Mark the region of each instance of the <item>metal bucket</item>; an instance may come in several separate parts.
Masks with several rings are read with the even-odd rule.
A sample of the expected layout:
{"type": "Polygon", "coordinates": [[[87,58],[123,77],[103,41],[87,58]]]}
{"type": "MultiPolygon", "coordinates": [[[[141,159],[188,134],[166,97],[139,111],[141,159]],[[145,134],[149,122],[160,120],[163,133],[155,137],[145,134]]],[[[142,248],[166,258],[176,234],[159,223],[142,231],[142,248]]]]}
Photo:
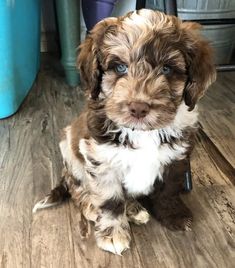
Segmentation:
{"type": "Polygon", "coordinates": [[[211,44],[214,49],[214,60],[216,64],[228,64],[230,61],[233,52],[235,37],[235,27],[232,25],[214,25],[210,26],[204,26],[202,32],[205,37],[212,42],[211,43],[211,44]]]}
{"type": "MultiPolygon", "coordinates": [[[[184,0],[177,0],[177,6],[178,16],[183,20],[206,19],[234,18],[235,18],[235,0],[192,0],[188,1],[184,0]]],[[[229,63],[231,58],[234,47],[235,41],[235,25],[214,25],[210,26],[204,26],[202,32],[205,37],[210,40],[215,52],[215,64],[222,64],[229,63]]],[[[163,0],[146,0],[146,7],[149,8],[158,10],[163,11],[164,7],[163,0]]]]}
{"type": "Polygon", "coordinates": [[[186,20],[199,19],[211,19],[230,18],[234,18],[235,16],[235,1],[233,0],[190,0],[184,1],[186,0],[177,0],[177,2],[178,16],[182,19],[186,20]]]}

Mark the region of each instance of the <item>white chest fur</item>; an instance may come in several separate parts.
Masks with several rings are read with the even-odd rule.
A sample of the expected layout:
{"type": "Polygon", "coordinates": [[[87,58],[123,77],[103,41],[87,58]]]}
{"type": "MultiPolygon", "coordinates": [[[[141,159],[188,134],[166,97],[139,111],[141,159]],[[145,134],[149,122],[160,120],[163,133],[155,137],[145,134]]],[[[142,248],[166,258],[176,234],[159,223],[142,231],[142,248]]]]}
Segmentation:
{"type": "Polygon", "coordinates": [[[176,145],[175,147],[172,147],[168,144],[161,144],[160,137],[158,131],[153,131],[145,132],[139,131],[135,131],[131,134],[133,135],[132,140],[135,149],[128,148],[126,149],[122,149],[120,153],[120,159],[121,165],[124,171],[123,175],[122,180],[124,186],[130,194],[135,195],[144,194],[148,194],[152,189],[154,183],[156,179],[161,180],[165,165],[170,163],[172,160],[179,159],[183,158],[186,150],[187,144],[176,145]]]}
{"type": "MultiPolygon", "coordinates": [[[[105,171],[107,179],[107,172],[110,179],[114,176],[118,177],[118,181],[120,181],[129,194],[133,195],[148,194],[152,188],[156,178],[161,179],[164,168],[165,165],[176,159],[183,159],[187,146],[185,143],[172,147],[168,144],[161,144],[158,131],[135,131],[123,129],[124,137],[126,134],[131,141],[133,148],[122,145],[116,146],[117,145],[101,144],[103,145],[98,144],[93,140],[89,145],[93,152],[92,155],[97,160],[102,163],[101,169],[103,174],[105,171]]],[[[96,172],[99,172],[99,168],[96,168],[96,172]]]]}
{"type": "MultiPolygon", "coordinates": [[[[83,154],[88,163],[90,157],[102,163],[99,167],[95,167],[95,172],[100,175],[105,174],[103,179],[121,183],[122,183],[129,194],[133,195],[148,194],[152,189],[155,179],[157,178],[161,180],[165,165],[171,163],[172,161],[184,158],[188,145],[187,143],[179,141],[172,146],[168,143],[161,143],[161,138],[170,139],[169,137],[180,138],[182,134],[182,130],[187,126],[192,126],[195,124],[197,117],[197,113],[193,112],[188,112],[184,107],[180,107],[178,115],[172,125],[164,129],[160,130],[145,131],[133,130],[125,128],[121,128],[120,145],[108,144],[98,144],[94,139],[90,139],[88,143],[84,140],[81,140],[79,145],[81,153],[83,154]],[[123,145],[123,141],[127,138],[132,145],[132,147],[123,145]],[[184,116],[181,115],[183,111],[184,116]]],[[[102,175],[98,177],[102,179],[102,175]]]]}

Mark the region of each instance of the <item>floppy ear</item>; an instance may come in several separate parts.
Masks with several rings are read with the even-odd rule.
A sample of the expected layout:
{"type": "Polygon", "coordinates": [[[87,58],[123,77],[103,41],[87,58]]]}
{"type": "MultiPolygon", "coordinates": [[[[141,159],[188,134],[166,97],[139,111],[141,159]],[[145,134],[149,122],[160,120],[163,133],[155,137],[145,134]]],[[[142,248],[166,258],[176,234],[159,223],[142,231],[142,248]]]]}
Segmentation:
{"type": "Polygon", "coordinates": [[[95,26],[92,30],[88,35],[83,43],[79,47],[78,51],[77,66],[80,71],[80,75],[81,81],[83,85],[84,90],[89,91],[92,99],[97,99],[99,94],[101,90],[101,86],[103,71],[101,62],[103,61],[100,49],[102,46],[104,37],[108,32],[110,33],[111,28],[117,24],[117,18],[109,18],[102,21],[95,25],[95,26]]]}
{"type": "Polygon", "coordinates": [[[213,56],[212,49],[207,41],[202,38],[199,31],[201,27],[199,24],[191,22],[185,22],[181,24],[183,30],[183,34],[182,34],[184,46],[184,52],[187,66],[188,76],[188,80],[185,87],[184,96],[185,105],[189,106],[189,110],[193,110],[196,103],[199,98],[202,97],[207,88],[216,80],[216,72],[215,67],[213,61],[213,56]]]}
{"type": "Polygon", "coordinates": [[[77,65],[80,71],[80,75],[81,81],[83,88],[85,91],[89,91],[91,95],[91,98],[95,99],[98,97],[100,89],[100,85],[102,77],[101,78],[102,72],[101,68],[99,65],[97,57],[97,49],[94,42],[93,38],[91,36],[87,36],[85,40],[80,46],[78,52],[77,65]]]}

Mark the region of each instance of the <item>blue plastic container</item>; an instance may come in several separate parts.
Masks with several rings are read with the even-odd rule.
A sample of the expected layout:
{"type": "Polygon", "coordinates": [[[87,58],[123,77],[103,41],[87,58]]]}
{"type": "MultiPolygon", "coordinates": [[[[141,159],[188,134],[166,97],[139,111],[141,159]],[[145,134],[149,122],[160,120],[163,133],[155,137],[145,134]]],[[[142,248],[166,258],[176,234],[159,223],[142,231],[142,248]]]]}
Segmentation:
{"type": "Polygon", "coordinates": [[[40,0],[0,0],[0,118],[7,117],[15,113],[29,91],[34,81],[39,69],[40,59],[40,0]]]}

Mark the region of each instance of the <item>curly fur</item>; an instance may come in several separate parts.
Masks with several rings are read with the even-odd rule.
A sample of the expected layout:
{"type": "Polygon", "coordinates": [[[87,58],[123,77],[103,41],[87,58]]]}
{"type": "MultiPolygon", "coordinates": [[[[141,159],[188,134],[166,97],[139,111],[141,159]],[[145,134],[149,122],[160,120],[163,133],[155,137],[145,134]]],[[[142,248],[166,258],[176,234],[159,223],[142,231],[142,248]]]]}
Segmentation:
{"type": "MultiPolygon", "coordinates": [[[[79,117],[70,125],[64,129],[60,147],[66,169],[63,182],[59,191],[63,196],[68,192],[79,208],[84,219],[95,222],[95,234],[98,246],[103,249],[119,255],[130,246],[129,221],[139,224],[148,222],[149,216],[148,212],[136,199],[146,194],[155,196],[157,205],[169,213],[170,206],[167,200],[167,192],[170,201],[178,192],[169,187],[170,183],[175,180],[168,174],[174,174],[169,169],[176,169],[175,164],[187,158],[192,150],[192,138],[197,126],[197,114],[196,103],[215,78],[215,70],[213,65],[211,49],[208,43],[201,37],[198,23],[182,22],[174,16],[167,16],[160,12],[143,9],[139,11],[130,12],[125,16],[117,18],[108,18],[97,24],[79,48],[78,64],[84,89],[87,93],[87,103],[86,107],[79,117]],[[124,73],[117,72],[116,67],[121,64],[127,67],[128,71],[124,73]],[[156,185],[166,183],[165,192],[156,185]]],[[[58,197],[53,190],[51,195],[36,205],[35,209],[53,205],[64,198],[58,197]]],[[[179,199],[174,199],[174,208],[179,207],[179,199]]],[[[162,214],[157,211],[157,219],[162,220],[162,214]]],[[[189,225],[187,218],[184,222],[189,225]]]]}

